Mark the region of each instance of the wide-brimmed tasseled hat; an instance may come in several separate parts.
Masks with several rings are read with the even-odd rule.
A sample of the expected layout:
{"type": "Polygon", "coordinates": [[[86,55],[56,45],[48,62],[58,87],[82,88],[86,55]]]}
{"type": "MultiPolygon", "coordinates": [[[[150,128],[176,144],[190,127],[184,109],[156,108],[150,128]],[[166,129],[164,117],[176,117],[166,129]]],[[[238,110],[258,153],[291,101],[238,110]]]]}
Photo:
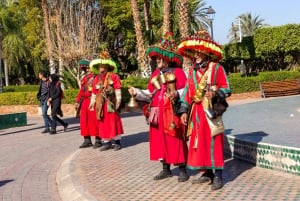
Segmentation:
{"type": "Polygon", "coordinates": [[[78,65],[82,71],[83,68],[89,68],[90,61],[86,59],[83,59],[78,62],[78,65]]]}
{"type": "Polygon", "coordinates": [[[112,71],[116,72],[118,71],[117,64],[112,60],[108,51],[107,50],[103,50],[99,55],[99,58],[92,60],[89,65],[91,71],[97,74],[99,74],[99,65],[104,65],[108,67],[108,71],[112,71]]]}
{"type": "Polygon", "coordinates": [[[157,41],[159,42],[154,45],[149,47],[146,52],[149,56],[152,59],[161,58],[169,62],[174,63],[178,66],[180,67],[182,65],[183,59],[176,51],[177,50],[177,46],[173,38],[173,33],[171,32],[166,32],[163,37],[157,41]]]}
{"type": "Polygon", "coordinates": [[[221,46],[214,41],[212,40],[210,36],[206,30],[200,30],[193,35],[185,38],[181,40],[180,44],[178,46],[177,52],[181,55],[185,57],[187,57],[191,59],[194,59],[194,54],[195,52],[199,52],[203,53],[207,55],[212,59],[210,60],[217,62],[221,60],[222,58],[222,51],[221,46]]]}

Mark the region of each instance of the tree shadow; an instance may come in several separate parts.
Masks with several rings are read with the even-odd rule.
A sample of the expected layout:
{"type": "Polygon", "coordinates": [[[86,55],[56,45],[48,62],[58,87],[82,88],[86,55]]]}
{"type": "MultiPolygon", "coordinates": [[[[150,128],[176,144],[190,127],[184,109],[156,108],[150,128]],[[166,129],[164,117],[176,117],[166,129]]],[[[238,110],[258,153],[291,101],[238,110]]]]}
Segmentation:
{"type": "Polygon", "coordinates": [[[146,132],[142,132],[131,135],[122,136],[122,147],[125,148],[131,147],[144,142],[148,142],[149,140],[149,133],[148,131],[146,132]]]}
{"type": "MultiPolygon", "coordinates": [[[[44,128],[44,122],[42,126],[33,127],[31,127],[36,125],[39,123],[30,123],[25,126],[21,126],[24,128],[26,128],[27,129],[22,129],[17,131],[5,132],[4,130],[0,130],[0,137],[3,136],[13,134],[26,134],[26,132],[31,131],[42,129],[44,128]]],[[[79,122],[79,118],[71,117],[73,118],[62,118],[62,120],[69,124],[67,131],[65,133],[71,132],[72,131],[79,130],[80,128],[80,126],[70,127],[70,125],[74,124],[78,124],[79,122]]],[[[59,134],[62,134],[61,130],[63,130],[63,127],[59,124],[61,123],[57,122],[57,130],[59,134]]],[[[14,127],[10,128],[7,129],[10,129],[18,128],[20,129],[22,127],[14,127]]]]}
{"type": "Polygon", "coordinates": [[[11,179],[8,180],[1,180],[0,183],[0,187],[5,185],[10,182],[15,181],[11,179]]]}
{"type": "Polygon", "coordinates": [[[137,116],[141,116],[143,114],[140,112],[122,112],[124,113],[120,113],[121,118],[125,118],[137,116]]]}

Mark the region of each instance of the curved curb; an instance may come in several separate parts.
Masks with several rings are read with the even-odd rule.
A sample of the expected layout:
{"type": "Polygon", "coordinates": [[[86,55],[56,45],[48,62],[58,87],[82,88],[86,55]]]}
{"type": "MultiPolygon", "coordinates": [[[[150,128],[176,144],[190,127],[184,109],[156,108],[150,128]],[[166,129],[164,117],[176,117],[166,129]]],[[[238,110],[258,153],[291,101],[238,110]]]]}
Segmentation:
{"type": "Polygon", "coordinates": [[[80,150],[78,150],[72,154],[67,158],[63,161],[57,172],[56,179],[57,184],[60,197],[61,197],[62,201],[97,201],[97,199],[95,198],[90,194],[84,190],[80,183],[80,182],[75,175],[75,168],[76,168],[72,162],[76,157],[79,153],[80,150]]]}

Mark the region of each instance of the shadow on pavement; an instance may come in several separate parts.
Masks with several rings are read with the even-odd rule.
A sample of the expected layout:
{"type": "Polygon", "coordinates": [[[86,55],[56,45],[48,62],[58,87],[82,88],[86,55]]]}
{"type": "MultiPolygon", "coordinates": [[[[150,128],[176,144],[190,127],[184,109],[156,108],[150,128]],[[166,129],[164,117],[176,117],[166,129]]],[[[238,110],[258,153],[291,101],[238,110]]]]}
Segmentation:
{"type": "Polygon", "coordinates": [[[1,180],[0,183],[0,187],[5,185],[10,182],[15,181],[11,179],[8,180],[1,180]]]}
{"type": "Polygon", "coordinates": [[[224,179],[224,183],[232,181],[241,174],[246,171],[256,166],[257,155],[257,151],[258,143],[262,141],[263,137],[270,135],[262,131],[250,132],[249,133],[233,134],[231,135],[233,129],[228,129],[225,131],[225,135],[235,137],[230,139],[226,137],[224,139],[224,147],[226,147],[225,157],[226,163],[225,161],[224,176],[223,174],[224,179]],[[233,150],[229,148],[233,146],[233,150]],[[242,158],[244,160],[238,160],[242,158]],[[232,140],[232,142],[228,142],[232,140]]]}
{"type": "Polygon", "coordinates": [[[241,174],[254,167],[256,166],[250,163],[245,162],[238,159],[230,158],[232,159],[228,159],[225,163],[224,171],[223,175],[224,183],[225,184],[231,181],[233,181],[241,174]]]}
{"type": "Polygon", "coordinates": [[[132,135],[122,136],[122,138],[121,142],[123,147],[126,148],[131,146],[135,146],[136,145],[144,142],[148,142],[148,132],[139,132],[141,133],[137,133],[132,135]]]}

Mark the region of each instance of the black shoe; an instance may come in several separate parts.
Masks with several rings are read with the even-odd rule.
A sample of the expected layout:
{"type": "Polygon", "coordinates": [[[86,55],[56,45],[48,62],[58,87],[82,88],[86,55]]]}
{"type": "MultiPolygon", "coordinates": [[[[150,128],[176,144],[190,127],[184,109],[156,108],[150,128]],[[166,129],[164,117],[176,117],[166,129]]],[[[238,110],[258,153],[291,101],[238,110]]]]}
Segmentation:
{"type": "Polygon", "coordinates": [[[64,128],[64,132],[66,132],[69,124],[67,123],[65,123],[64,128]]]}
{"type": "Polygon", "coordinates": [[[51,135],[56,134],[57,134],[56,131],[57,130],[51,130],[50,133],[51,135]]]}
{"type": "Polygon", "coordinates": [[[40,133],[50,133],[50,129],[45,129],[40,133]]]}
{"type": "Polygon", "coordinates": [[[189,180],[189,177],[186,172],[182,171],[180,171],[179,174],[178,178],[178,182],[185,182],[185,181],[189,180]]]}
{"type": "Polygon", "coordinates": [[[95,142],[94,146],[92,147],[95,149],[102,147],[102,143],[100,142],[95,142]]]}
{"type": "Polygon", "coordinates": [[[205,183],[210,181],[209,185],[210,184],[212,184],[213,183],[214,175],[212,171],[209,170],[207,171],[203,174],[202,175],[199,179],[196,179],[192,181],[192,184],[198,184],[205,183]]]}
{"type": "Polygon", "coordinates": [[[121,149],[121,147],[122,149],[121,144],[115,144],[114,146],[114,150],[117,151],[121,149]]]}
{"type": "Polygon", "coordinates": [[[172,171],[166,170],[162,170],[162,171],[152,179],[157,180],[159,180],[171,177],[173,176],[171,172],[172,171]]]}
{"type": "Polygon", "coordinates": [[[103,144],[101,148],[100,147],[100,151],[104,151],[108,150],[112,148],[112,144],[109,142],[104,144],[103,144]]]}
{"type": "Polygon", "coordinates": [[[216,176],[215,178],[214,176],[213,182],[211,188],[211,190],[217,190],[223,187],[223,182],[221,178],[216,176]]]}
{"type": "Polygon", "coordinates": [[[85,148],[93,146],[94,145],[90,142],[84,141],[82,145],[81,144],[79,148],[85,148]]]}

